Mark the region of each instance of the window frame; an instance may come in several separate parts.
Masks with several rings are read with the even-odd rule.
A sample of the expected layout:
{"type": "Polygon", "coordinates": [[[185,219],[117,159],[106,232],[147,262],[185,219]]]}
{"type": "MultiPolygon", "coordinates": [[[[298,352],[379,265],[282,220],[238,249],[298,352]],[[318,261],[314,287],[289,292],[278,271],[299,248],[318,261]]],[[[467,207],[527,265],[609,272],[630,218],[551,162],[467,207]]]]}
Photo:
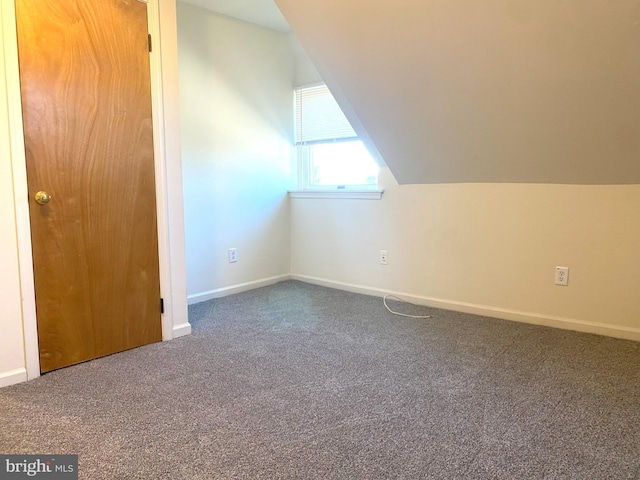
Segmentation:
{"type": "MultiPolygon", "coordinates": [[[[319,185],[312,182],[312,159],[310,158],[311,150],[314,144],[308,144],[306,145],[296,145],[298,181],[298,186],[303,190],[323,190],[332,191],[336,190],[340,191],[349,190],[374,190],[378,188],[377,176],[375,184],[339,184],[319,185]]],[[[354,139],[350,141],[362,141],[358,139],[354,139]]]]}
{"type": "Polygon", "coordinates": [[[358,136],[341,139],[316,140],[308,142],[297,140],[300,138],[299,133],[298,90],[323,86],[328,89],[325,83],[320,82],[308,85],[296,86],[293,93],[294,101],[294,151],[296,156],[297,178],[297,189],[289,192],[291,197],[296,198],[348,198],[371,199],[380,199],[383,192],[379,187],[379,175],[375,184],[350,184],[318,185],[313,183],[311,177],[311,162],[310,153],[313,145],[354,141],[363,142],[358,136]]]}

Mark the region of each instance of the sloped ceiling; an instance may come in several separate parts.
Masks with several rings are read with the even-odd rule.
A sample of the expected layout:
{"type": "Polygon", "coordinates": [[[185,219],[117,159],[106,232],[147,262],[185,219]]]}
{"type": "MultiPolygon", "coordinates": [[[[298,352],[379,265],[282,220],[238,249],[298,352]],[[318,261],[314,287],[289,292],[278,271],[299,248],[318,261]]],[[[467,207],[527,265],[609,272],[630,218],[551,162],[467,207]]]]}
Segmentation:
{"type": "Polygon", "coordinates": [[[399,183],[508,182],[586,184],[640,184],[640,1],[552,0],[525,1],[503,0],[383,0],[276,0],[276,3],[357,129],[372,140],[399,183]]]}
{"type": "Polygon", "coordinates": [[[269,28],[285,32],[290,32],[289,26],[272,0],[178,0],[182,3],[186,3],[210,10],[217,13],[269,28]]]}

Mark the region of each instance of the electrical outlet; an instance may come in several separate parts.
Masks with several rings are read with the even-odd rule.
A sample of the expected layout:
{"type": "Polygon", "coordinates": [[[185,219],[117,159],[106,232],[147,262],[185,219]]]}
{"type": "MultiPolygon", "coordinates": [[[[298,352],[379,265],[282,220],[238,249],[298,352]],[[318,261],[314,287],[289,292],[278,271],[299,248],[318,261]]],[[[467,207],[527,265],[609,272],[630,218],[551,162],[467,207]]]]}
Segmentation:
{"type": "Polygon", "coordinates": [[[555,284],[558,285],[567,286],[568,284],[568,279],[569,269],[568,267],[556,266],[555,275],[555,284]]]}
{"type": "Polygon", "coordinates": [[[380,250],[379,256],[379,260],[380,264],[385,265],[389,264],[388,263],[388,254],[387,250],[380,250]]]}
{"type": "Polygon", "coordinates": [[[237,262],[237,252],[236,248],[230,248],[228,252],[228,255],[229,263],[233,263],[237,262]]]}

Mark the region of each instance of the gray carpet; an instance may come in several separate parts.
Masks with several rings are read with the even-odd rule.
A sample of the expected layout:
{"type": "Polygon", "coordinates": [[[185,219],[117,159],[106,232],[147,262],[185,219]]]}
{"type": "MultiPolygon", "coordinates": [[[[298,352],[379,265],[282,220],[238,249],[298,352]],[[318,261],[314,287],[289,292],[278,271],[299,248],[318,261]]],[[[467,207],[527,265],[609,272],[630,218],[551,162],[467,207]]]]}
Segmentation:
{"type": "Polygon", "coordinates": [[[426,321],[389,315],[379,299],[291,281],[190,307],[193,335],[165,343],[151,345],[51,373],[34,381],[0,389],[0,453],[78,453],[81,479],[223,479],[232,478],[367,479],[403,478],[410,479],[609,479],[640,478],[640,343],[395,303],[394,308],[413,314],[433,313],[435,317],[426,321]]]}

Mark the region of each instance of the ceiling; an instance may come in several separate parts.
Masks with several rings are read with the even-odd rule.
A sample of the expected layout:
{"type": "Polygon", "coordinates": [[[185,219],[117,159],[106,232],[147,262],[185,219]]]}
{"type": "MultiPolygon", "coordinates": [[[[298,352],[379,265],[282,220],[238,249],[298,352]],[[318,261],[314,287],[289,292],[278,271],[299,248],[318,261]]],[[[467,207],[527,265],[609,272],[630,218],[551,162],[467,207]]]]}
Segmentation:
{"type": "Polygon", "coordinates": [[[284,32],[290,32],[291,30],[288,24],[275,4],[273,0],[179,0],[179,1],[204,8],[223,15],[236,18],[244,21],[284,32]]]}
{"type": "Polygon", "coordinates": [[[275,0],[360,137],[367,134],[399,184],[502,183],[613,185],[640,184],[640,57],[637,43],[640,20],[638,1],[568,0],[564,1],[446,0],[353,1],[337,0],[275,0]]]}

